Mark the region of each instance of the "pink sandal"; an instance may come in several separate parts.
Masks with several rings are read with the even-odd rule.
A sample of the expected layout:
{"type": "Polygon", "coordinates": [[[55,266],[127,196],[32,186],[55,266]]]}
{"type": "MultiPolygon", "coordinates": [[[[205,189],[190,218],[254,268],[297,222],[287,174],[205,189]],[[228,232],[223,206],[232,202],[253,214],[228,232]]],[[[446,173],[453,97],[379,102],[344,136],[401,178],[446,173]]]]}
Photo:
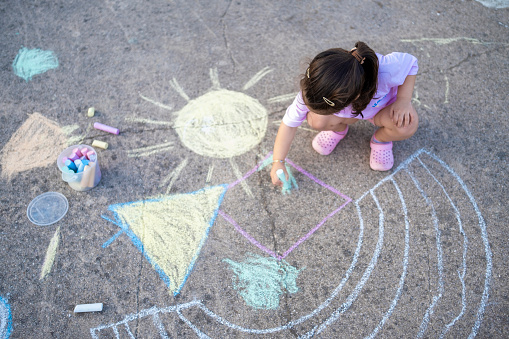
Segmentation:
{"type": "Polygon", "coordinates": [[[370,158],[370,165],[371,169],[378,171],[386,171],[390,170],[393,166],[394,162],[393,154],[392,150],[393,144],[392,142],[383,144],[381,143],[375,143],[372,139],[370,142],[371,151],[370,158]]]}
{"type": "Polygon", "coordinates": [[[348,124],[346,129],[339,134],[333,131],[322,131],[318,133],[313,140],[312,143],[313,148],[321,155],[329,155],[335,148],[339,142],[341,140],[345,137],[348,131],[348,124]]]}

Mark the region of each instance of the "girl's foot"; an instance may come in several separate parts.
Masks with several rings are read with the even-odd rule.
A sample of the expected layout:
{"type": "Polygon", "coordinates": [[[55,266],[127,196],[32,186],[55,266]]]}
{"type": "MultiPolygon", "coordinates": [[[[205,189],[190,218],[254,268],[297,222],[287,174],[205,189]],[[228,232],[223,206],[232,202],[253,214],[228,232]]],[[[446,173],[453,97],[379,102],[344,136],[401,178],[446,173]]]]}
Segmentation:
{"type": "Polygon", "coordinates": [[[394,161],[392,149],[393,143],[391,142],[380,142],[373,136],[370,142],[371,151],[370,158],[370,166],[373,170],[382,171],[388,171],[393,167],[394,161]]]}
{"type": "Polygon", "coordinates": [[[332,152],[339,142],[341,140],[345,137],[348,131],[348,124],[346,129],[340,132],[328,131],[323,131],[319,132],[313,140],[312,143],[313,148],[321,155],[328,155],[332,152]]]}

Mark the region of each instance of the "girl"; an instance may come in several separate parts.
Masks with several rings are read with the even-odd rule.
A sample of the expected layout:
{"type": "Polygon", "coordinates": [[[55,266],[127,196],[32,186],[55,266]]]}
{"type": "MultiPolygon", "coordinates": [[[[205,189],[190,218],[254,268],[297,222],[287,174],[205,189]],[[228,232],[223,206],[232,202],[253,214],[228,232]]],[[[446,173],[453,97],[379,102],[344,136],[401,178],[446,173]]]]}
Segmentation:
{"type": "Polygon", "coordinates": [[[347,134],[349,126],[360,119],[367,120],[379,127],[372,136],[370,143],[371,149],[370,166],[373,170],[384,171],[390,170],[393,165],[392,141],[406,140],[416,132],[418,125],[418,117],[411,101],[418,66],[416,58],[409,54],[396,52],[386,55],[377,54],[363,42],[357,42],[352,50],[348,51],[340,48],[330,49],[318,54],[312,61],[300,82],[301,89],[294,101],[288,108],[279,128],[274,145],[271,178],[274,185],[283,186],[276,174],[277,169],[283,169],[288,180],[288,176],[284,163],[297,129],[305,119],[311,127],[321,131],[313,140],[312,146],[319,154],[328,155],[347,134]]]}

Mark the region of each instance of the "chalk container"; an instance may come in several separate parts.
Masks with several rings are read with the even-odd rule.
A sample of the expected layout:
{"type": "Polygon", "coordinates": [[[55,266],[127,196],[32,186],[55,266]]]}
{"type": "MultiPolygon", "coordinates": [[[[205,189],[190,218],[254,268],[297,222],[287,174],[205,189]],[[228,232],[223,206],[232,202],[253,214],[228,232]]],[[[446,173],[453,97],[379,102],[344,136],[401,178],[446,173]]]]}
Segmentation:
{"type": "Polygon", "coordinates": [[[79,145],[74,145],[67,148],[57,157],[57,165],[62,174],[62,180],[68,183],[71,188],[78,191],[87,191],[98,185],[101,178],[101,173],[98,161],[97,153],[93,147],[81,144],[79,145]],[[79,173],[68,172],[64,157],[68,159],[76,148],[82,149],[86,148],[90,151],[94,151],[95,155],[95,161],[90,161],[91,166],[84,171],[79,173]]]}

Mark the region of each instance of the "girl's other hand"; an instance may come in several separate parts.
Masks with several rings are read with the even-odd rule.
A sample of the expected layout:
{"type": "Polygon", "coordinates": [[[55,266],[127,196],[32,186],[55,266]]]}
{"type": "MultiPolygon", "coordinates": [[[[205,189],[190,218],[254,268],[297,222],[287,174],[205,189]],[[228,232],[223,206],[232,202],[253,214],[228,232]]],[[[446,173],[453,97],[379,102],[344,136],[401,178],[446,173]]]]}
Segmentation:
{"type": "Polygon", "coordinates": [[[398,127],[406,127],[412,124],[412,117],[416,112],[410,101],[405,99],[397,99],[391,106],[390,113],[390,117],[395,125],[398,127]]]}
{"type": "Polygon", "coordinates": [[[276,173],[278,169],[282,169],[284,171],[285,177],[288,180],[289,177],[284,164],[282,163],[274,163],[271,170],[270,174],[271,176],[272,182],[274,185],[282,187],[284,185],[283,184],[279,179],[276,173]]]}

